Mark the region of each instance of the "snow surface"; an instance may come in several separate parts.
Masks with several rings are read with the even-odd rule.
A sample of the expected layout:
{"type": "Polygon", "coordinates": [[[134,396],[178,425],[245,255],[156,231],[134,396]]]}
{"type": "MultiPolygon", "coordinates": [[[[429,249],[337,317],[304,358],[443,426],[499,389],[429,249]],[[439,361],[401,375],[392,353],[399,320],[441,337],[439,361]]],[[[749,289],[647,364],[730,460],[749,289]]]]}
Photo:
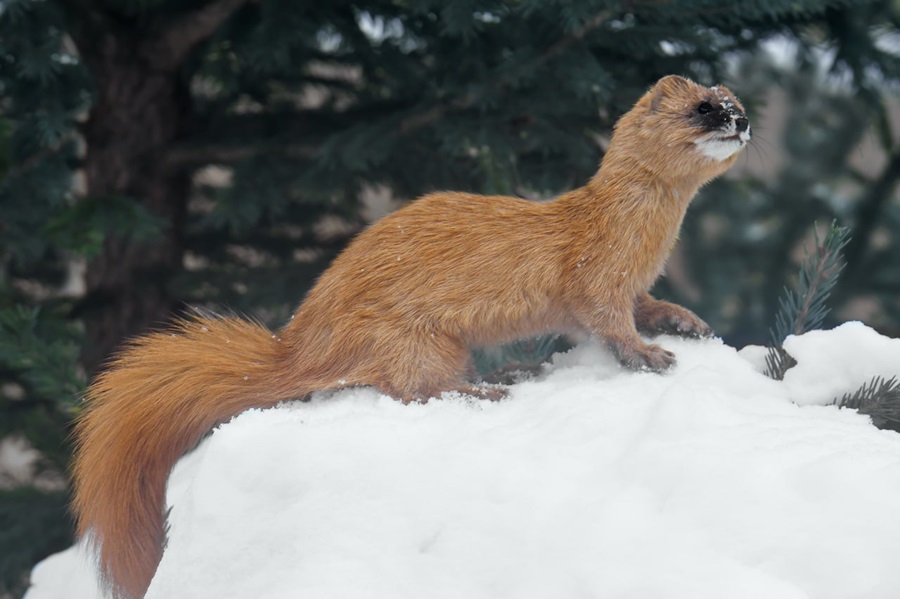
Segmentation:
{"type": "MultiPolygon", "coordinates": [[[[664,337],[659,341],[678,355],[678,366],[666,375],[624,372],[600,345],[589,343],[555,357],[539,377],[513,386],[508,400],[492,404],[459,397],[406,407],[369,389],[348,390],[264,411],[249,411],[220,427],[175,469],[169,487],[171,538],[147,598],[452,598],[891,599],[900,598],[900,434],[876,430],[864,416],[826,404],[876,375],[900,375],[900,340],[887,339],[858,322],[788,340],[786,348],[799,362],[780,383],[761,375],[762,353],[758,347],[737,351],[715,340],[693,341],[664,337]]],[[[99,596],[83,555],[74,547],[37,565],[27,599],[92,599],[99,596]]]]}

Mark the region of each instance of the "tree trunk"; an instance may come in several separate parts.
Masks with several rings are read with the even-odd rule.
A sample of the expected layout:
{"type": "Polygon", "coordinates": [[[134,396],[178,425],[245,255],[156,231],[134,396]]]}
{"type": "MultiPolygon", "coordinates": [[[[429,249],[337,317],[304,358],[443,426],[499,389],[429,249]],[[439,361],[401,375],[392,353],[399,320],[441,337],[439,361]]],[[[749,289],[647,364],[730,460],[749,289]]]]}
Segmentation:
{"type": "Polygon", "coordinates": [[[179,137],[190,110],[189,96],[175,68],[162,70],[147,64],[130,32],[102,31],[81,53],[93,72],[96,87],[93,105],[83,129],[86,144],[85,171],[87,195],[93,198],[124,197],[141,204],[151,214],[165,223],[161,235],[151,240],[134,240],[126,230],[112,234],[105,240],[102,251],[88,266],[86,281],[87,293],[83,315],[87,342],[81,361],[88,373],[94,373],[122,341],[166,320],[178,302],[168,294],[168,283],[182,265],[185,218],[190,185],[190,176],[183,172],[169,172],[162,165],[164,150],[179,137]]]}

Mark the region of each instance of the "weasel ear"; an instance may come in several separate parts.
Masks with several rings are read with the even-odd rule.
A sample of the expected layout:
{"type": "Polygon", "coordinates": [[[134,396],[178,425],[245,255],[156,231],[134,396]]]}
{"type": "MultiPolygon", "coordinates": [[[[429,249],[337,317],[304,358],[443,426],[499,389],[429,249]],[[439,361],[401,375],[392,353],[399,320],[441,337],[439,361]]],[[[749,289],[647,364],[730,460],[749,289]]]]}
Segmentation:
{"type": "Polygon", "coordinates": [[[696,84],[685,78],[675,75],[668,75],[659,80],[652,88],[652,94],[650,106],[652,111],[656,112],[665,98],[671,97],[679,95],[685,97],[696,84]]]}

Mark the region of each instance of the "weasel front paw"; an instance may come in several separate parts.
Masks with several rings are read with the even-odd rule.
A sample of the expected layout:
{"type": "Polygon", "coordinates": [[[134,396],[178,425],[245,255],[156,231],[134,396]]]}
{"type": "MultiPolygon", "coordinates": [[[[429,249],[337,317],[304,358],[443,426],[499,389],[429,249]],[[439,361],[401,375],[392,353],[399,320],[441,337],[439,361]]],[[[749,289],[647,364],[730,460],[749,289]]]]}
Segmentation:
{"type": "Polygon", "coordinates": [[[694,337],[699,338],[710,337],[713,335],[713,331],[709,325],[689,310],[683,309],[685,311],[679,314],[673,314],[668,321],[671,327],[670,332],[684,337],[694,337]]]}
{"type": "Polygon", "coordinates": [[[649,334],[670,334],[685,337],[692,337],[696,338],[709,337],[713,335],[713,331],[709,325],[690,310],[674,304],[660,302],[652,308],[636,315],[636,325],[639,331],[649,334]]]}
{"type": "Polygon", "coordinates": [[[666,370],[676,363],[675,355],[671,352],[655,344],[644,344],[646,345],[626,348],[614,347],[616,353],[621,364],[629,369],[637,371],[642,370],[647,370],[655,372],[661,372],[666,370]]]}

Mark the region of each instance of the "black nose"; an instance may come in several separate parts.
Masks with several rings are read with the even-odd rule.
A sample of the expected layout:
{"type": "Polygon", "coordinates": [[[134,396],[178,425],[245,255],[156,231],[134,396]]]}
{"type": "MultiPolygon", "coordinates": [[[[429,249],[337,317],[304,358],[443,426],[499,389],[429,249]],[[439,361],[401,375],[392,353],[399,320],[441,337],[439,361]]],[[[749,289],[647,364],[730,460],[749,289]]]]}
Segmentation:
{"type": "Polygon", "coordinates": [[[745,132],[749,127],[749,120],[745,117],[739,117],[735,119],[736,128],[738,132],[745,132]]]}

